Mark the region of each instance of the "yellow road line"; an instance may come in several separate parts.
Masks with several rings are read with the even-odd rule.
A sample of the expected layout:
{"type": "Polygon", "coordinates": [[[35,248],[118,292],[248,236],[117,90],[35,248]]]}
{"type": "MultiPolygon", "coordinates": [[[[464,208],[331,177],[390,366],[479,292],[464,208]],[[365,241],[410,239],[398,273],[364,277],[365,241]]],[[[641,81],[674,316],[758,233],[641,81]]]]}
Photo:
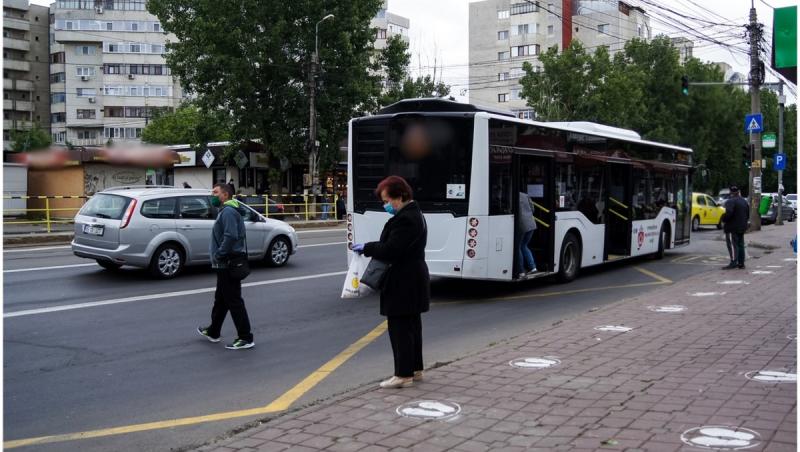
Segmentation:
{"type": "Polygon", "coordinates": [[[324,379],[359,351],[385,332],[388,326],[385,321],[323,365],[277,399],[266,406],[249,409],[216,413],[200,416],[181,418],[80,432],[7,441],[3,443],[3,448],[8,449],[25,446],[109,436],[144,431],[170,428],[232,419],[242,417],[267,414],[286,410],[294,402],[324,379]]]}
{"type": "MultiPolygon", "coordinates": [[[[619,289],[651,286],[669,284],[674,282],[668,279],[648,270],[638,267],[633,267],[638,271],[657,280],[650,282],[596,287],[590,288],[528,294],[490,299],[480,301],[501,301],[531,298],[540,298],[564,295],[619,289]]],[[[470,303],[470,301],[459,301],[455,302],[438,302],[433,304],[461,304],[470,303]]]]}

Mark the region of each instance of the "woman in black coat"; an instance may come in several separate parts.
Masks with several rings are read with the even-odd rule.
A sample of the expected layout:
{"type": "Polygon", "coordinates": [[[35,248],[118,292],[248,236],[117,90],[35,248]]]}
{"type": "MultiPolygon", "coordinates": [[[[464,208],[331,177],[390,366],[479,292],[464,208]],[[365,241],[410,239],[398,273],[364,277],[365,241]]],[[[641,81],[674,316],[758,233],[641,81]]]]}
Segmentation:
{"type": "Polygon", "coordinates": [[[380,295],[380,313],[387,317],[389,334],[394,357],[394,376],[379,385],[383,388],[396,388],[407,387],[422,379],[422,336],[421,313],[428,311],[430,301],[429,274],[425,259],[425,248],[427,240],[427,230],[423,214],[419,206],[412,198],[412,189],[405,180],[397,176],[390,176],[379,183],[376,193],[384,204],[384,209],[393,216],[384,226],[379,241],[353,245],[353,250],[365,255],[391,264],[380,295]]]}

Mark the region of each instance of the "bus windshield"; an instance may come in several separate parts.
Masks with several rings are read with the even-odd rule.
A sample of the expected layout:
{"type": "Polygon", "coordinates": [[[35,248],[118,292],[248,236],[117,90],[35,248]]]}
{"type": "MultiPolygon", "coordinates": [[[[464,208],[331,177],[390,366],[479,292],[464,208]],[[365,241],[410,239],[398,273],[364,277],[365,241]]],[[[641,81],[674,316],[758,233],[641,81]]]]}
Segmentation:
{"type": "Polygon", "coordinates": [[[391,118],[365,118],[353,123],[352,153],[354,210],[358,212],[383,209],[374,191],[381,179],[390,175],[402,176],[414,190],[414,198],[425,212],[447,212],[457,216],[466,216],[468,211],[469,186],[472,156],[473,120],[472,115],[430,116],[416,114],[395,116],[391,118]]]}

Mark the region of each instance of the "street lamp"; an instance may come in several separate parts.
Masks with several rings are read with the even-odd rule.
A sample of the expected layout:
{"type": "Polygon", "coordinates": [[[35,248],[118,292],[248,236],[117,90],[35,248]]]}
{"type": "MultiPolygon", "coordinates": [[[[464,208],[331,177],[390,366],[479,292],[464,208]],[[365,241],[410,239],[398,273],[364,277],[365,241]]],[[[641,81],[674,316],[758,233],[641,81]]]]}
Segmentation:
{"type": "Polygon", "coordinates": [[[311,151],[309,154],[309,173],[312,179],[312,193],[317,194],[319,182],[317,132],[317,119],[315,103],[316,89],[316,72],[319,61],[318,42],[319,26],[323,21],[334,18],[334,14],[328,14],[316,23],[315,30],[315,49],[309,73],[309,91],[310,107],[309,130],[309,138],[311,151]]]}

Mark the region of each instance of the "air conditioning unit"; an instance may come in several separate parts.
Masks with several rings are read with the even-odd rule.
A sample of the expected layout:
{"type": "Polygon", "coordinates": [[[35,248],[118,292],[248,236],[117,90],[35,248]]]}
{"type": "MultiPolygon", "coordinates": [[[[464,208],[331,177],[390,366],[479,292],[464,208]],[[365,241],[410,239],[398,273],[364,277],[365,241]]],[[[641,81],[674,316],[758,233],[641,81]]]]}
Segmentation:
{"type": "Polygon", "coordinates": [[[96,103],[96,98],[94,97],[89,97],[88,100],[89,103],[96,103]]]}
{"type": "Polygon", "coordinates": [[[128,78],[129,80],[133,80],[135,79],[135,75],[133,74],[128,74],[128,78]]]}
{"type": "Polygon", "coordinates": [[[104,10],[105,9],[101,6],[97,6],[96,8],[95,6],[95,10],[97,14],[103,14],[104,10]]]}
{"type": "Polygon", "coordinates": [[[81,81],[84,81],[85,82],[90,80],[90,77],[85,75],[81,76],[81,81]]]}

